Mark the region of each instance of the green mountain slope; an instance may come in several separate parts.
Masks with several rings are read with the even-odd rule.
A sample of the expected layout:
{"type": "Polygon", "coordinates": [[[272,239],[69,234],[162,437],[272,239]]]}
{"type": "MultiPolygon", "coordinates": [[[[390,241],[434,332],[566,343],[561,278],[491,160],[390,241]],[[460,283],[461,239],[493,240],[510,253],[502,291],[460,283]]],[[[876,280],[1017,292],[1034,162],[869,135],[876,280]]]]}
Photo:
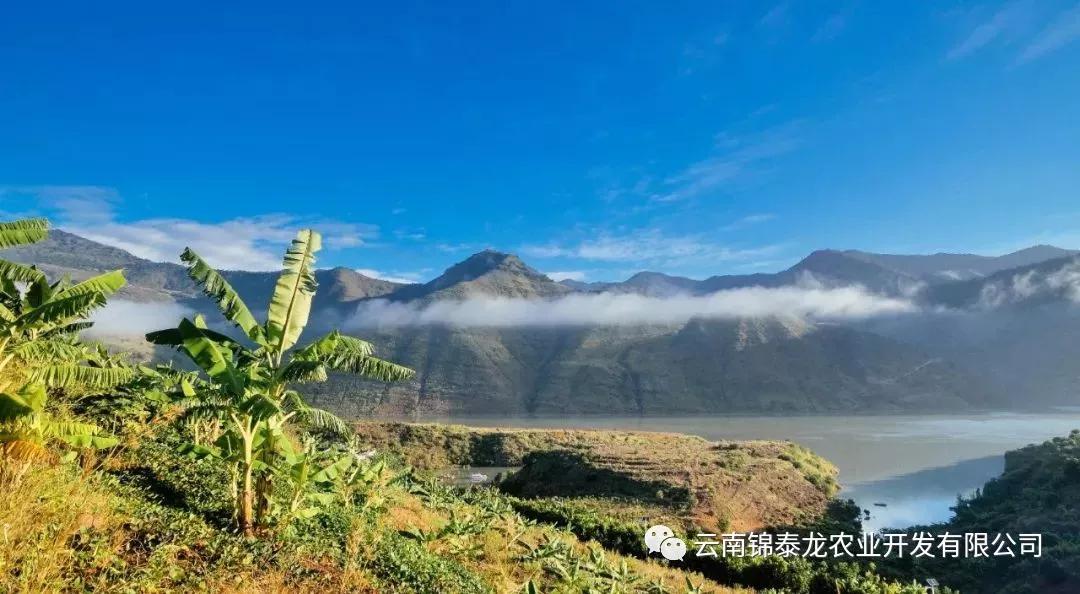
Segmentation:
{"type": "MultiPolygon", "coordinates": [[[[394,328],[361,332],[378,343],[382,353],[419,371],[416,381],[391,387],[335,378],[314,395],[322,403],[341,412],[450,412],[462,414],[668,414],[710,412],[819,412],[953,410],[1000,405],[1002,398],[978,378],[978,367],[958,368],[923,338],[934,335],[932,328],[913,338],[893,331],[894,340],[863,328],[808,324],[788,319],[697,320],[677,325],[473,328],[432,325],[394,328]]],[[[489,250],[473,255],[425,284],[403,285],[369,278],[344,267],[317,272],[320,287],[312,315],[314,326],[344,326],[358,305],[375,297],[412,307],[479,297],[550,299],[573,293],[574,289],[552,281],[514,256],[489,250]]],[[[124,268],[131,282],[122,297],[134,301],[173,301],[204,312],[208,306],[178,264],[152,262],[62,231],[54,231],[48,241],[4,253],[6,257],[77,277],[101,270],[124,268]]],[[[780,286],[809,281],[828,286],[860,285],[882,293],[902,295],[920,282],[915,276],[847,252],[824,250],[777,274],[711,278],[700,282],[659,274],[641,274],[609,290],[661,296],[677,293],[698,293],[749,285],[780,286]]],[[[270,273],[234,271],[224,273],[255,311],[262,311],[277,275],[270,273]]],[[[210,321],[221,319],[216,312],[208,311],[210,321]]]]}
{"type": "Polygon", "coordinates": [[[574,328],[485,329],[411,328],[368,334],[388,356],[407,363],[419,373],[415,382],[389,387],[358,382],[325,385],[314,397],[324,405],[353,414],[377,411],[385,413],[444,412],[459,414],[666,414],[745,412],[834,412],[928,410],[957,410],[1001,404],[992,388],[953,365],[886,338],[837,326],[806,326],[789,320],[694,321],[682,327],[647,326],[574,328]]]}

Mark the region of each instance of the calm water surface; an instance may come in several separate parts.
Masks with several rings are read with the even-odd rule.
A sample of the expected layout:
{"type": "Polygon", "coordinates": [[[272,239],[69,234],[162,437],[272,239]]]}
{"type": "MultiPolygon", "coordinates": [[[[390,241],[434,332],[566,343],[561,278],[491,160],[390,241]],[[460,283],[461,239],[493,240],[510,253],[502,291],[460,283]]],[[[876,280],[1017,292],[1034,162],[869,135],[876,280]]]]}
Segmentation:
{"type": "Polygon", "coordinates": [[[845,495],[873,514],[865,528],[898,527],[946,520],[958,494],[967,495],[1003,470],[1003,452],[1065,434],[1080,426],[1080,411],[1041,414],[993,413],[969,415],[895,416],[692,417],[641,418],[637,417],[542,417],[463,417],[423,419],[486,427],[622,429],[687,433],[710,439],[788,439],[806,446],[838,465],[845,495]]]}

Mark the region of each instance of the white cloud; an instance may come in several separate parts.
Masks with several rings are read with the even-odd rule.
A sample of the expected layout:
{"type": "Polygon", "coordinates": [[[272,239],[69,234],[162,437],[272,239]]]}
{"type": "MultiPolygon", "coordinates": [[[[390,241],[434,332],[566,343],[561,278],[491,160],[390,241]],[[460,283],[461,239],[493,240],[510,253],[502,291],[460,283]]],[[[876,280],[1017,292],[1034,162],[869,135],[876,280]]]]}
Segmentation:
{"type": "Polygon", "coordinates": [[[403,272],[397,272],[385,273],[381,271],[373,269],[356,269],[356,272],[368,277],[403,284],[412,284],[420,282],[420,275],[417,273],[403,272]]]}
{"type": "Polygon", "coordinates": [[[767,246],[752,248],[734,248],[714,243],[704,236],[691,234],[669,235],[655,229],[650,229],[622,235],[601,234],[597,237],[566,244],[527,245],[521,248],[522,253],[535,257],[566,257],[587,260],[615,262],[636,262],[663,265],[684,265],[694,263],[708,263],[749,260],[776,253],[782,246],[767,246]]]}
{"type": "Polygon", "coordinates": [[[969,56],[986,47],[996,41],[1013,36],[1026,26],[1030,18],[1030,2],[1026,0],[1022,0],[1006,4],[987,19],[981,21],[960,41],[950,49],[945,58],[951,60],[958,60],[969,56]]]}
{"type": "Polygon", "coordinates": [[[1056,270],[1046,271],[1036,269],[1013,275],[1009,278],[986,284],[981,290],[978,304],[981,308],[990,309],[1040,296],[1055,297],[1059,295],[1073,302],[1080,303],[1080,259],[1074,259],[1056,270]]]}
{"type": "Polygon", "coordinates": [[[744,317],[789,316],[812,319],[859,318],[910,312],[916,309],[909,301],[873,295],[858,287],[828,289],[795,287],[773,288],[755,287],[723,291],[706,296],[647,297],[633,294],[575,294],[552,300],[536,300],[489,297],[455,301],[439,301],[425,305],[375,300],[363,303],[346,323],[348,329],[428,325],[449,325],[467,327],[506,327],[529,326],[679,324],[697,317],[726,319],[744,317]]]}
{"type": "Polygon", "coordinates": [[[191,247],[215,267],[226,269],[260,271],[280,269],[283,249],[301,228],[312,227],[323,233],[325,247],[329,249],[363,246],[366,238],[376,235],[378,229],[374,226],[316,219],[304,219],[289,215],[267,215],[237,218],[218,222],[206,222],[176,218],[158,218],[119,222],[115,214],[115,205],[120,201],[117,192],[110,188],[91,186],[0,187],[0,195],[35,199],[44,208],[55,213],[54,226],[97,242],[123,249],[139,257],[158,262],[176,262],[184,247],[191,247]]]}
{"type": "Polygon", "coordinates": [[[83,333],[89,337],[116,336],[142,336],[148,332],[168,328],[174,328],[183,317],[192,317],[193,310],[177,303],[167,302],[137,302],[121,299],[111,299],[105,307],[95,312],[90,319],[95,323],[93,327],[83,333]]]}
{"type": "Polygon", "coordinates": [[[586,277],[586,273],[583,271],[554,271],[544,273],[551,279],[557,282],[565,280],[584,281],[586,277]]]}
{"type": "Polygon", "coordinates": [[[797,132],[800,122],[792,122],[751,136],[743,137],[722,133],[717,135],[716,154],[690,165],[680,172],[665,179],[661,190],[651,197],[658,202],[674,202],[706,194],[733,183],[740,178],[752,172],[757,165],[791,152],[800,146],[801,140],[797,132]]]}
{"type": "Polygon", "coordinates": [[[402,240],[421,241],[426,239],[426,232],[422,230],[399,229],[394,231],[394,236],[402,240]]]}
{"type": "Polygon", "coordinates": [[[769,213],[759,213],[745,216],[723,227],[723,230],[728,231],[733,231],[761,223],[767,222],[775,219],[776,215],[769,213]]]}
{"type": "Polygon", "coordinates": [[[447,253],[476,252],[491,247],[486,245],[478,243],[469,243],[465,242],[461,243],[452,243],[442,242],[434,245],[435,249],[442,252],[447,253]]]}
{"type": "Polygon", "coordinates": [[[1018,62],[1027,62],[1055,51],[1075,41],[1080,38],[1080,2],[1071,8],[1061,13],[1029,43],[1018,58],[1018,62]]]}
{"type": "Polygon", "coordinates": [[[3,193],[24,194],[34,194],[42,204],[62,212],[67,217],[89,223],[107,221],[113,217],[114,207],[120,198],[115,189],[97,186],[36,186],[21,188],[4,188],[3,193]]]}

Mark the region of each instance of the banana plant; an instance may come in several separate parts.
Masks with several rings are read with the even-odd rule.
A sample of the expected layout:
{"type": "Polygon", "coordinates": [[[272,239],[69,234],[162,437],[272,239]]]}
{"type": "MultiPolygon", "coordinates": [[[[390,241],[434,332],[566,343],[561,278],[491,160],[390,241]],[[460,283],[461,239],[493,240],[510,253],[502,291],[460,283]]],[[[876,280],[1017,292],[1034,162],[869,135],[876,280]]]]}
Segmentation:
{"type": "MultiPolygon", "coordinates": [[[[22,246],[42,241],[47,237],[49,226],[47,220],[39,218],[4,222],[0,222],[0,249],[22,246]]],[[[0,259],[0,278],[7,279],[16,282],[31,282],[43,276],[41,272],[34,267],[12,262],[4,259],[0,259]]]]}
{"type": "Polygon", "coordinates": [[[0,393],[0,460],[13,460],[20,463],[54,457],[47,446],[52,441],[58,441],[76,449],[101,449],[115,446],[118,440],[106,434],[95,424],[56,420],[46,410],[47,391],[41,384],[30,384],[13,393],[0,393]]]}
{"type": "Polygon", "coordinates": [[[687,594],[701,594],[705,591],[703,590],[704,584],[700,583],[695,584],[690,578],[689,576],[684,576],[685,585],[687,594]]]}
{"type": "MultiPolygon", "coordinates": [[[[4,458],[25,460],[52,456],[46,447],[49,442],[58,441],[76,448],[102,448],[114,446],[117,441],[92,424],[57,420],[46,410],[47,388],[109,389],[130,380],[134,375],[134,370],[79,342],[74,335],[91,325],[85,318],[126,283],[121,271],[108,272],[74,284],[65,279],[52,283],[36,268],[0,259],[0,445],[4,458]]],[[[0,249],[38,242],[47,237],[48,223],[44,219],[28,219],[12,222],[0,222],[0,249]]]]}
{"type": "Polygon", "coordinates": [[[0,393],[22,383],[41,383],[49,387],[60,388],[80,387],[85,390],[105,390],[130,381],[136,374],[136,370],[75,339],[78,332],[93,325],[86,318],[95,310],[105,305],[107,298],[124,286],[125,280],[121,271],[112,271],[72,285],[65,280],[50,284],[43,276],[29,283],[24,290],[9,279],[0,280],[0,393]]]}
{"type": "Polygon", "coordinates": [[[315,440],[309,438],[305,440],[303,451],[293,452],[285,456],[283,472],[289,477],[289,485],[291,492],[287,509],[287,518],[309,518],[318,514],[333,503],[337,497],[330,490],[330,482],[326,473],[327,468],[333,466],[334,462],[321,455],[317,450],[315,440]]]}
{"type": "Polygon", "coordinates": [[[286,434],[287,425],[301,419],[314,428],[350,437],[350,426],[334,415],[307,405],[293,386],[300,383],[326,381],[330,371],[346,372],[381,381],[400,381],[414,375],[410,369],[375,357],[371,343],[334,331],[303,346],[297,346],[307,324],[317,285],[315,277],[315,257],[321,246],[321,235],[313,230],[301,230],[288,248],[263,323],[258,320],[226,278],[188,247],[180,256],[190,276],[214,302],[223,316],[239,330],[239,338],[210,329],[201,318],[183,320],[177,328],[148,333],[146,339],[153,344],[175,347],[188,356],[208,377],[214,389],[200,391],[185,417],[219,419],[229,428],[212,447],[188,448],[193,454],[214,456],[233,469],[237,520],[240,529],[250,536],[257,527],[265,527],[271,515],[274,469],[284,467],[283,459],[296,451],[286,434]]]}

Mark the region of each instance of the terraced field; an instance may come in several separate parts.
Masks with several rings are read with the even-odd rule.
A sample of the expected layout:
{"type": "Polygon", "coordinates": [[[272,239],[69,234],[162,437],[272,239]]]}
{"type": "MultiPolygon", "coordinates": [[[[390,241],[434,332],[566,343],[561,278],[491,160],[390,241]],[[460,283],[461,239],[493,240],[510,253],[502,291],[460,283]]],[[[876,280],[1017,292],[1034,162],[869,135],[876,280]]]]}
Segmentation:
{"type": "Polygon", "coordinates": [[[389,448],[404,452],[407,461],[423,468],[439,468],[446,465],[523,466],[501,485],[504,491],[523,497],[570,497],[585,505],[593,503],[625,519],[666,517],[693,528],[745,530],[808,522],[822,515],[837,488],[835,467],[797,444],[776,441],[712,442],[694,436],[666,433],[572,430],[532,430],[471,428],[459,426],[392,423],[361,423],[357,430],[363,441],[372,448],[389,448]]]}

